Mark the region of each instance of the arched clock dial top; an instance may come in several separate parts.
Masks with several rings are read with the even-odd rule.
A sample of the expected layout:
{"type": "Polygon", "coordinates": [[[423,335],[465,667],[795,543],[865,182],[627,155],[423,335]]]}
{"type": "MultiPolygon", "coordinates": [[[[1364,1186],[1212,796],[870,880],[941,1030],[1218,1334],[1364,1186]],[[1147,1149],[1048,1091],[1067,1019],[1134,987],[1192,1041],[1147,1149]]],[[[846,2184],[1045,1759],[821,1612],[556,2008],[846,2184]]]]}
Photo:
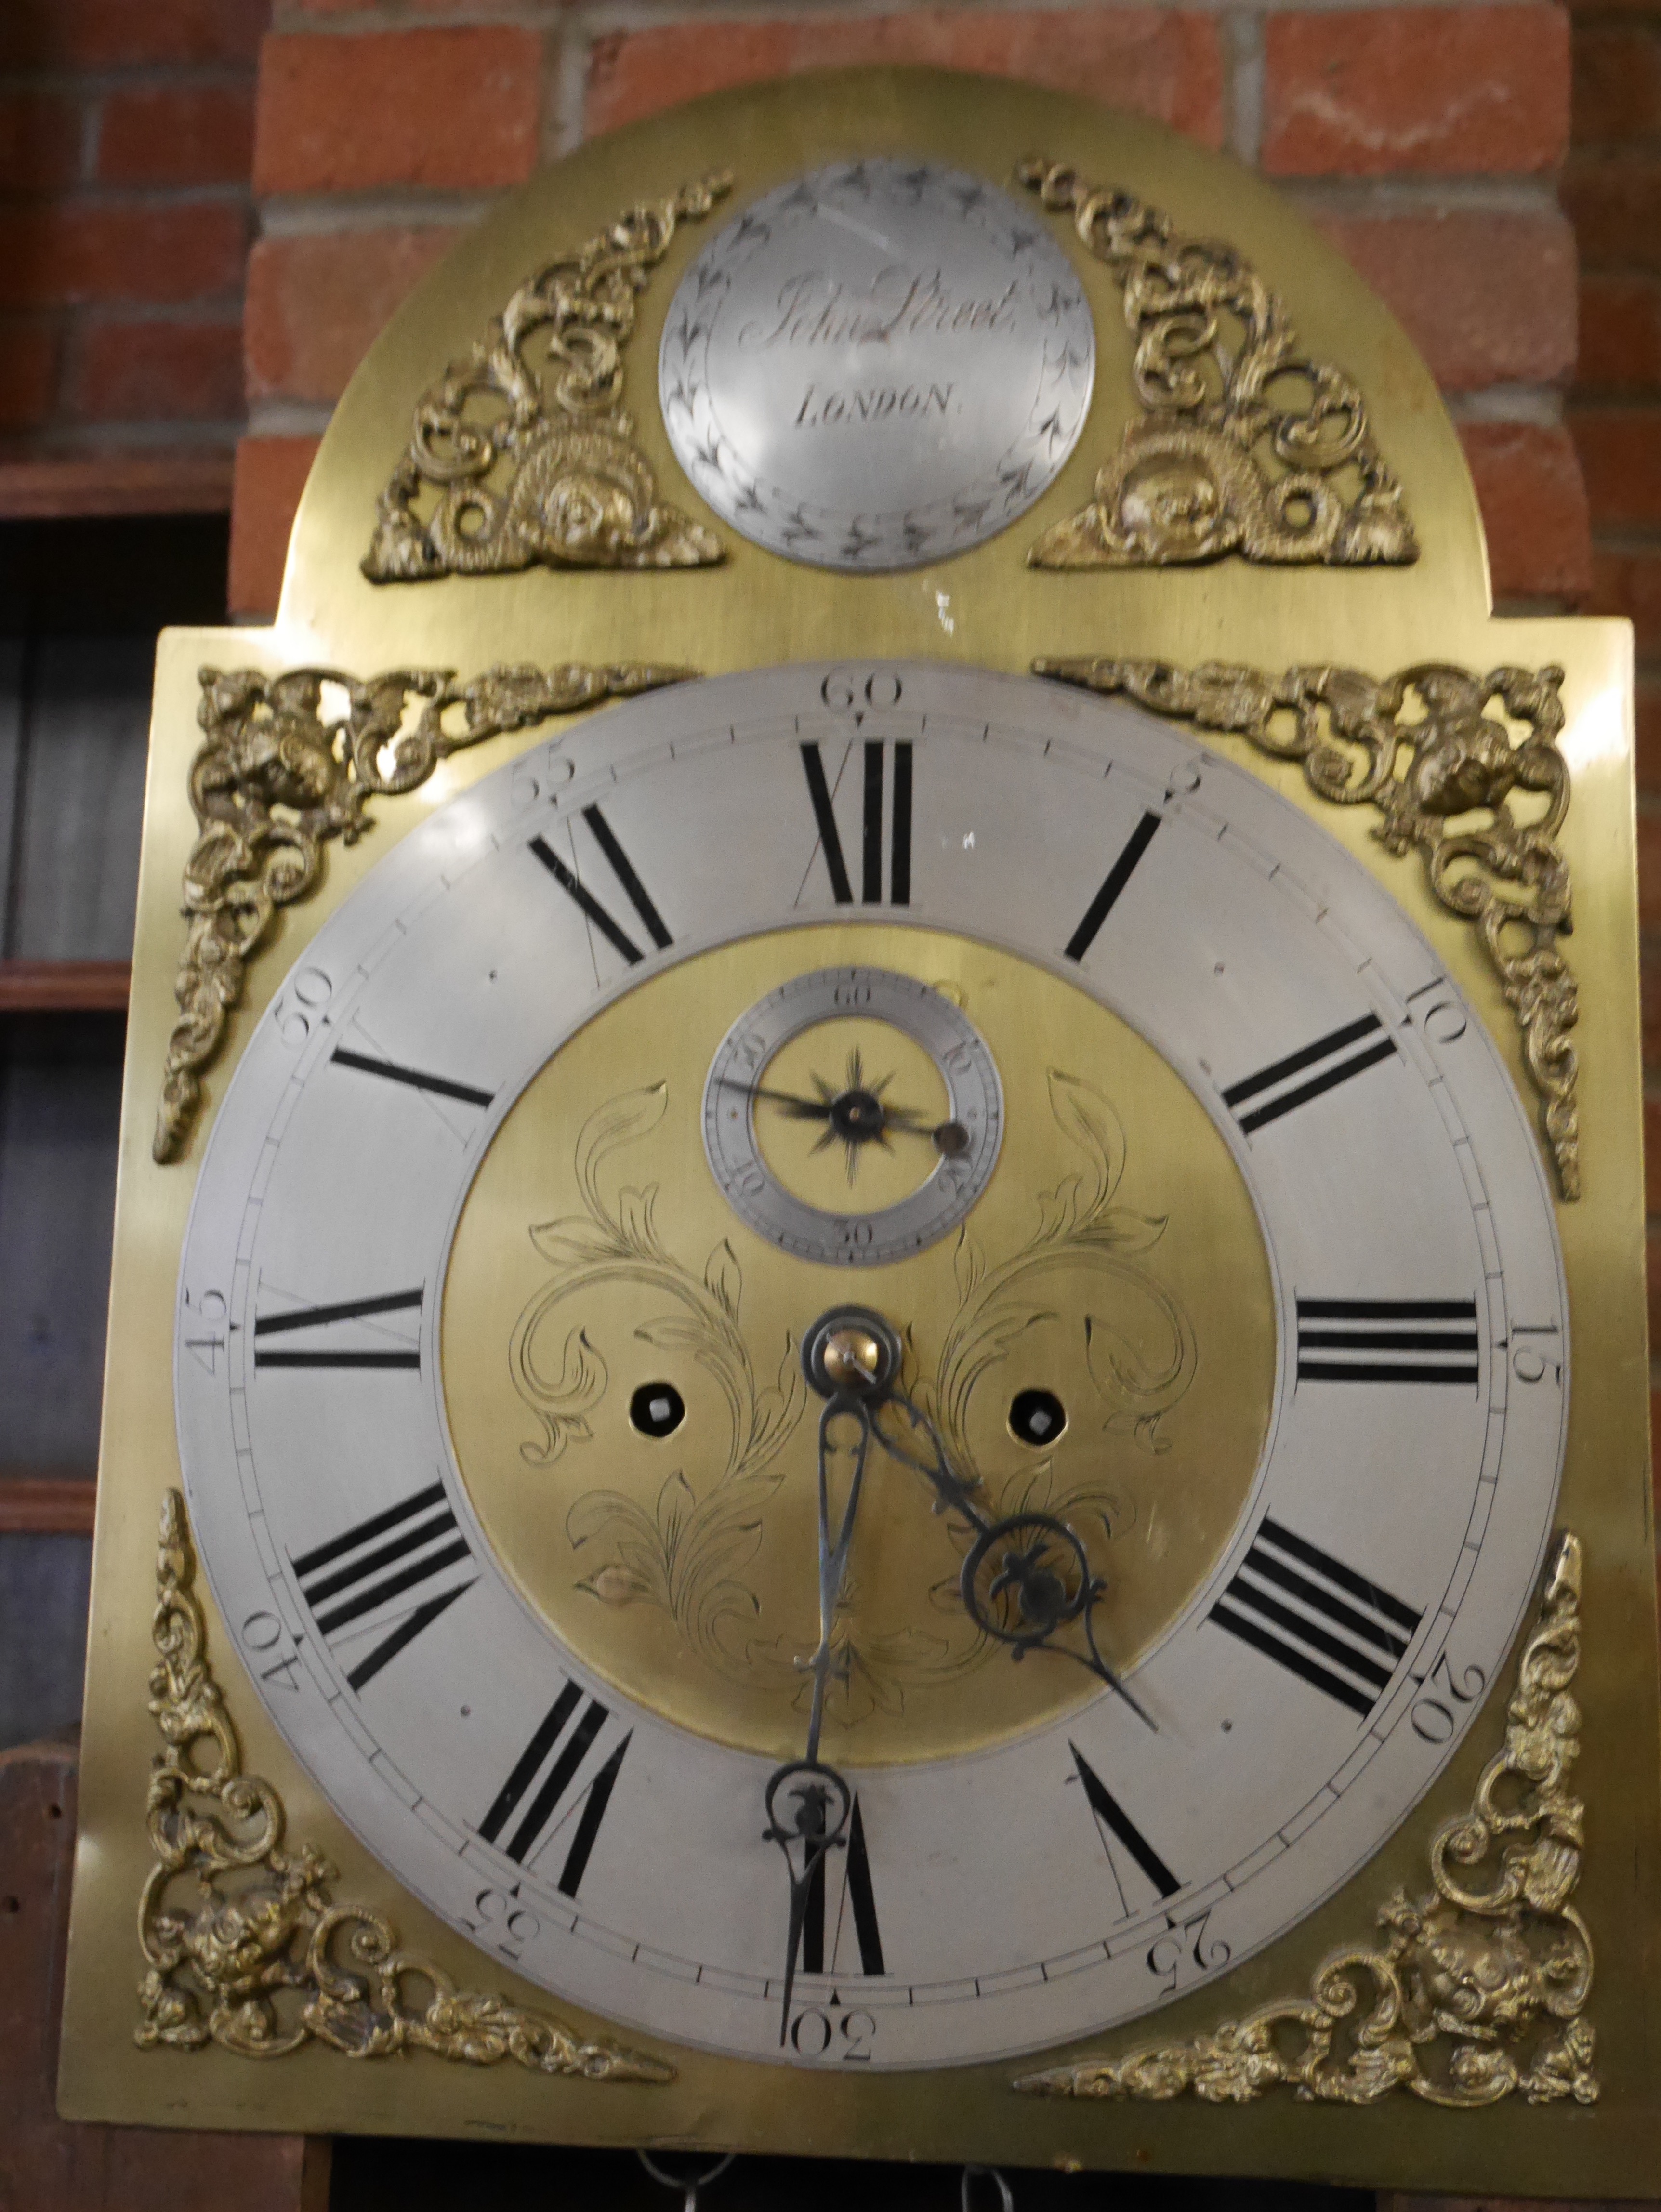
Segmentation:
{"type": "Polygon", "coordinates": [[[323,927],[252,1034],[208,1145],[180,1272],[176,1402],[192,1520],[217,1601],[272,1717],[330,1800],[403,1883],[477,1942],[567,1999],[669,2039],[800,2065],[923,2066],[1038,2049],[1147,2012],[1284,1933],[1374,1851],[1437,1775],[1505,1658],[1550,1525],[1566,1419],[1566,1305],[1551,1210],[1525,1116],[1494,1048],[1427,945],[1363,867],[1251,776],[1137,711],[973,669],[773,669],[686,686],[605,712],[484,780],[403,839],[323,927]],[[770,1775],[800,1750],[816,1588],[817,1419],[800,1347],[824,1313],[869,1307],[900,1348],[900,1385],[989,1517],[1049,1515],[1077,1532],[1097,1577],[1103,1653],[1149,1720],[1053,1650],[1012,1661],[964,1612],[960,1577],[973,1534],[918,1474],[879,1455],[867,1468],[837,1622],[824,1747],[850,1794],[843,1838],[805,1907],[781,2046],[789,1897],[763,1804],[770,1775]],[[867,1264],[848,1267],[823,1221],[875,1224],[867,1264]]]}

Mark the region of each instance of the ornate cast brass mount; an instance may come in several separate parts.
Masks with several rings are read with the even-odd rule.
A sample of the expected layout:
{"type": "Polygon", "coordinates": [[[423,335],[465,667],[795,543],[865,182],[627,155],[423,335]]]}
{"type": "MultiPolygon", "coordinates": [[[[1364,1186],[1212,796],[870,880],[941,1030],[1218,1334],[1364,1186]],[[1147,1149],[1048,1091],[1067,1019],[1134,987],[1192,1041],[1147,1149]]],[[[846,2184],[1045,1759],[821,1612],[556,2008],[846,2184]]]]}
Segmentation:
{"type": "Polygon", "coordinates": [[[1033,157],[1017,173],[1051,211],[1071,213],[1080,240],[1121,283],[1125,321],[1135,341],[1134,378],[1145,417],[1126,428],[1119,452],[1100,469],[1091,503],[1043,536],[1028,551],[1029,564],[1050,568],[1165,566],[1209,562],[1235,552],[1253,563],[1411,564],[1419,551],[1399,483],[1378,454],[1359,387],[1335,366],[1304,358],[1284,303],[1233,247],[1175,234],[1170,217],[1123,190],[1092,187],[1067,166],[1033,157]]]}
{"type": "Polygon", "coordinates": [[[1401,1890],[1380,1910],[1378,1947],[1335,1951],[1322,1963],[1305,1996],[1266,2005],[1186,2042],[1143,2046],[1117,2058],[1092,2058],[1019,2078],[1013,2087],[1031,2095],[1166,2101],[1189,2094],[1210,2103],[1248,2103],[1284,2086],[1300,2100],[1372,2106],[1400,2089],[1437,2106],[1469,2110],[1519,2094],[1532,2103],[1597,2100],[1594,2031],[1583,2016],[1593,1979],[1593,1947],[1586,1924],[1570,1900],[1582,1867],[1583,1805],[1566,1787],[1579,1751],[1579,1710],[1570,1691],[1579,1660],[1580,1545],[1563,1534],[1549,1568],[1538,1623],[1522,1655],[1503,1750],[1485,1765],[1469,1814],[1443,1824],[1429,1846],[1433,1890],[1412,1900],[1401,1890]]]}
{"type": "Polygon", "coordinates": [[[703,217],[730,187],[730,177],[716,173],[627,212],[614,225],[547,264],[520,286],[466,357],[452,363],[417,403],[410,442],[379,501],[377,526],[362,570],[374,583],[515,571],[534,566],[642,569],[713,564],[725,557],[720,540],[708,529],[658,499],[654,474],[634,441],[634,421],[622,406],[625,347],[635,329],[636,302],[683,220],[703,217]],[[526,357],[531,340],[543,333],[546,368],[539,374],[526,357]],[[434,495],[424,515],[417,506],[426,493],[434,495]]]}
{"type": "Polygon", "coordinates": [[[1270,757],[1297,762],[1316,795],[1339,805],[1372,805],[1384,817],[1372,834],[1396,856],[1419,850],[1432,891],[1444,908],[1475,927],[1518,1027],[1563,1199],[1579,1197],[1576,1050],[1569,1034],[1578,1019],[1578,986],[1559,946],[1572,926],[1570,869],[1556,840],[1570,805],[1569,771],[1556,744],[1564,725],[1561,668],[1499,667],[1480,676],[1455,666],[1424,663],[1382,679],[1340,667],[1293,667],[1277,677],[1231,664],[1206,664],[1188,672],[1159,661],[1036,659],[1032,672],[1106,694],[1122,693],[1155,711],[1212,732],[1244,737],[1270,757]],[[1545,794],[1544,812],[1523,822],[1510,809],[1516,791],[1545,794]],[[1488,819],[1456,829],[1455,821],[1479,812],[1488,819]],[[1524,727],[1520,738],[1491,708],[1524,727]],[[1410,698],[1419,711],[1403,719],[1410,698]]]}
{"type": "Polygon", "coordinates": [[[196,2051],[211,2044],[240,2057],[279,2057],[314,2042],[366,2060],[416,2049],[480,2067],[511,2060],[532,2072],[609,2082],[668,2083],[675,2069],[656,2058],[605,2042],[587,2042],[557,2018],[460,1989],[435,1962],[400,1948],[393,1925],[368,1908],[332,1905],[327,1887],[337,1871],[308,1845],[284,1846],[285,1808],[268,1781],[243,1772],[237,1735],[204,1657],[204,1624],[194,1591],[195,1562],[180,1494],[169,1491],[162,1505],[153,1636],[160,1662],[151,1674],[149,1706],[164,1741],[149,1783],[148,1825],[155,1860],[139,1899],[138,1934],[149,1969],[138,1987],[143,2018],[134,2034],[139,2045],[196,2051]]]}
{"type": "Polygon", "coordinates": [[[218,1052],[229,1012],[240,1002],[247,961],[269,935],[277,909],[307,896],[320,880],[324,842],[338,836],[350,844],[372,826],[364,810],[371,795],[398,796],[417,788],[450,753],[557,715],[686,678],[691,669],[634,664],[600,668],[570,664],[550,669],[498,666],[463,684],[447,670],[394,670],[363,681],[336,671],[307,667],[276,675],[202,668],[198,718],[205,738],[191,766],[190,796],[200,829],[184,872],[184,908],[190,927],[174,988],[181,1014],[170,1036],[152,1154],[161,1164],[179,1155],[200,1105],[200,1072],[218,1052]]]}

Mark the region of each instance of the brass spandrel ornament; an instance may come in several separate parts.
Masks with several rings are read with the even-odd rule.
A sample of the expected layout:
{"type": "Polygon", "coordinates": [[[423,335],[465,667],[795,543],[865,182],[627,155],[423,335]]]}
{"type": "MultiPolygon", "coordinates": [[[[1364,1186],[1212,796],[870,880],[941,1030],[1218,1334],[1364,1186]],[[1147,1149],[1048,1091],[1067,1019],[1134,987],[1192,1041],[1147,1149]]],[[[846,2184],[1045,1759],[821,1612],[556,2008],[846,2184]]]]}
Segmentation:
{"type": "Polygon", "coordinates": [[[1595,2033],[1585,2015],[1595,1972],[1591,1932],[1572,1899],[1580,1880],[1585,1840],[1585,1808],[1567,1785],[1579,1752],[1581,1712],[1572,1690],[1580,1661],[1581,1546],[1568,1534],[1555,1547],[1536,1625],[1521,1654],[1503,1748],[1484,1767],[1469,1813],[1443,1823],[1430,1842],[1432,1890],[1413,1898],[1400,1890],[1380,1909],[1375,1944],[1335,1951],[1321,1964],[1306,1996],[1265,2005],[1183,2042],[1142,2046],[1118,2057],[1081,2060],[1018,2078],[1017,2091],[1043,2097],[1244,2104],[1286,2088],[1299,2100],[1363,2107],[1402,2093],[1451,2110],[1475,2110],[1514,2096],[1531,2104],[1598,2100],[1595,2033]]]}
{"type": "Polygon", "coordinates": [[[713,531],[660,500],[654,473],[635,440],[633,418],[622,404],[628,343],[634,332],[637,298],[684,221],[703,218],[731,186],[728,176],[716,173],[627,212],[605,230],[541,269],[520,286],[467,358],[452,364],[419,402],[408,448],[385,490],[363,573],[376,584],[514,572],[534,565],[631,569],[696,567],[720,562],[723,550],[713,531]],[[533,365],[533,340],[544,358],[533,365]]]}
{"type": "Polygon", "coordinates": [[[1305,356],[1285,303],[1233,246],[1180,235],[1167,216],[1123,186],[1092,186],[1068,165],[1036,158],[1021,163],[1019,176],[1050,210],[1071,215],[1079,240],[1112,270],[1123,290],[1124,323],[1135,339],[1135,382],[1144,415],[1126,428],[1118,452],[1100,468],[1091,502],[1037,540],[1026,556],[1033,567],[1053,569],[1186,565],[1236,555],[1250,562],[1358,566],[1410,564],[1419,551],[1402,487],[1378,451],[1360,388],[1342,368],[1305,356]]]}
{"type": "Polygon", "coordinates": [[[253,670],[203,668],[197,717],[205,736],[190,771],[190,798],[199,830],[183,879],[188,932],[173,988],[180,1014],[169,1039],[152,1149],[158,1164],[179,1157],[202,1103],[201,1072],[218,1053],[230,1012],[240,1001],[247,963],[270,936],[278,910],[313,894],[320,879],[326,844],[336,836],[351,844],[374,825],[367,810],[370,799],[397,797],[419,788],[443,758],[487,738],[688,677],[691,671],[636,665],[601,669],[568,665],[551,669],[495,667],[465,683],[448,670],[399,669],[364,680],[331,668],[297,668],[269,677],[253,670]]]}
{"type": "Polygon", "coordinates": [[[1419,851],[1433,894],[1446,910],[1473,927],[1517,1021],[1562,1197],[1580,1196],[1577,1053],[1570,1035],[1579,1018],[1579,988],[1560,945],[1571,928],[1571,874],[1558,839],[1570,805],[1570,775],[1558,743],[1564,726],[1561,668],[1497,667],[1484,672],[1429,663],[1379,678],[1345,667],[1293,667],[1275,677],[1253,668],[1213,664],[1191,669],[1104,659],[1036,661],[1033,672],[1108,695],[1120,694],[1209,732],[1244,737],[1270,757],[1299,763],[1311,791],[1333,805],[1370,805],[1384,817],[1372,834],[1394,855],[1419,851]],[[1538,795],[1545,804],[1524,813],[1515,802],[1538,795]]]}
{"type": "Polygon", "coordinates": [[[138,1904],[138,1934],[148,1967],[138,1990],[142,2019],[133,2035],[140,2049],[200,2051],[211,2045],[240,2058],[281,2058],[314,2043],[351,2058],[373,2060],[419,2051],[478,2068],[511,2063],[540,2075],[573,2075],[592,2082],[660,2084],[673,2081],[674,2069],[654,2057],[583,2036],[552,2015],[462,1988],[433,1960],[403,1948],[389,1919],[366,1907],[334,1904],[329,1891],[338,1871],[309,1844],[289,1844],[283,1799],[266,1779],[244,1771],[237,1730],[209,1661],[203,1611],[195,1592],[196,1561],[181,1497],[170,1491],[162,1503],[153,1637],[159,1662],[150,1678],[149,1709],[164,1742],[153,1764],[146,1817],[155,1859],[138,1904]]]}

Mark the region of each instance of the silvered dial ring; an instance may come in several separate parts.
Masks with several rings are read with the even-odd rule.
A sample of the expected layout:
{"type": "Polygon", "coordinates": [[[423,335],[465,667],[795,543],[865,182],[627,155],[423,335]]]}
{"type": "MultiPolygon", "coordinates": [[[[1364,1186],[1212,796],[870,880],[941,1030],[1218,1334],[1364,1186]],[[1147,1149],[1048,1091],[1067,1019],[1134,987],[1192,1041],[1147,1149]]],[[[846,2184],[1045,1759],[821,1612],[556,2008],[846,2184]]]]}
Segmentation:
{"type": "MultiPolygon", "coordinates": [[[[714,1057],[705,1084],[703,1112],[705,1150],[712,1172],[728,1202],[751,1228],[787,1252],[812,1262],[852,1266],[885,1265],[926,1249],[957,1228],[984,1190],[996,1162],[1004,1126],[1002,1091],[995,1062],[983,1038],[958,1007],[926,982],[885,969],[852,966],[822,969],[792,979],[751,1006],[730,1029],[714,1057]],[[946,1091],[947,1110],[932,1146],[934,1164],[907,1198],[879,1208],[833,1212],[809,1203],[783,1185],[764,1153],[755,1121],[758,1091],[767,1091],[767,1071],[783,1047],[811,1029],[850,1018],[884,1024],[907,1036],[928,1055],[946,1091]]],[[[828,1124],[852,1142],[882,1131],[879,1103],[853,1090],[824,1104],[827,1116],[840,1112],[849,1127],[828,1124]],[[862,1131],[860,1116],[875,1106],[874,1127],[862,1131]]],[[[935,1138],[935,1131],[913,1128],[910,1137],[935,1138]]]]}

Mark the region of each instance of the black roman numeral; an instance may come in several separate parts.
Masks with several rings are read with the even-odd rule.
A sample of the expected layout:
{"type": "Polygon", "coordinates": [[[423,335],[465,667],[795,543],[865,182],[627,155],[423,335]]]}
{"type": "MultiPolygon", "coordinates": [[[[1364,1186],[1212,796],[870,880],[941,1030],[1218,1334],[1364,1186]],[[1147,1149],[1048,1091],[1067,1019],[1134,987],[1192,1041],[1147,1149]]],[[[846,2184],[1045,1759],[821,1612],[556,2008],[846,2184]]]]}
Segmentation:
{"type": "Polygon", "coordinates": [[[1314,1299],[1297,1298],[1299,1381],[1477,1385],[1479,1376],[1475,1300],[1314,1299]]]}
{"type": "MultiPolygon", "coordinates": [[[[886,1972],[870,1865],[859,1799],[855,1796],[850,1814],[842,1910],[851,1919],[861,1974],[880,1976],[886,1972]]],[[[830,1853],[820,1853],[810,1875],[802,1928],[800,1959],[804,1973],[820,1974],[825,1971],[827,1922],[825,1869],[830,1853]]],[[[831,1948],[831,1972],[837,1972],[843,1918],[840,1914],[831,1948]]]]}
{"type": "MultiPolygon", "coordinates": [[[[420,1370],[419,1347],[403,1339],[368,1348],[269,1347],[270,1338],[321,1328],[394,1313],[421,1310],[425,1291],[419,1289],[318,1306],[300,1308],[257,1317],[253,1326],[255,1368],[420,1370]]],[[[393,1332],[374,1330],[366,1333],[378,1336],[396,1335],[393,1332]]]]}
{"type": "MultiPolygon", "coordinates": [[[[507,1831],[504,1853],[521,1867],[534,1863],[557,1825],[561,1805],[584,1760],[611,1717],[609,1709],[592,1697],[578,1717],[583,1693],[575,1682],[566,1682],[480,1824],[480,1833],[487,1843],[497,1844],[507,1831]]],[[[587,1785],[557,1887],[565,1895],[575,1897],[601,1826],[632,1736],[625,1735],[587,1785]]]]}
{"type": "Polygon", "coordinates": [[[1127,1889],[1127,1875],[1132,1865],[1163,1900],[1177,1893],[1183,1885],[1140,1831],[1074,1743],[1069,1742],[1078,1776],[1095,1820],[1108,1864],[1119,1893],[1123,1917],[1129,1917],[1138,1909],[1134,1884],[1127,1889]]]}
{"type": "Polygon", "coordinates": [[[337,1046],[330,1056],[336,1064],[431,1094],[482,1108],[490,1107],[495,1094],[449,1079],[357,1052],[344,1046],[337,1046]]]}
{"type": "MultiPolygon", "coordinates": [[[[865,740],[862,746],[863,779],[861,903],[883,903],[883,830],[886,743],[881,740],[865,740]]],[[[910,898],[914,744],[907,740],[892,744],[893,765],[891,797],[889,806],[889,904],[907,905],[910,898]]],[[[855,903],[855,896],[818,742],[803,742],[800,750],[819,842],[835,901],[841,905],[855,903]]]]}
{"type": "Polygon", "coordinates": [[[1382,1035],[1382,1024],[1377,1015],[1370,1014],[1319,1039],[1224,1090],[1221,1097],[1235,1112],[1241,1128],[1249,1133],[1276,1120],[1396,1054],[1394,1041],[1382,1035]],[[1300,1082],[1292,1080],[1311,1069],[1317,1071],[1300,1082]],[[1263,1102],[1241,1112],[1255,1098],[1263,1102]]]}
{"type": "Polygon", "coordinates": [[[1075,961],[1082,961],[1160,826],[1161,817],[1151,811],[1144,813],[1098,889],[1064,951],[1066,957],[1075,961]]]}
{"type": "Polygon", "coordinates": [[[369,1650],[350,1668],[346,1679],[356,1692],[363,1687],[468,1589],[472,1582],[471,1547],[459,1531],[441,1483],[435,1483],[291,1561],[302,1595],[332,1652],[373,1638],[369,1650]],[[431,1585],[414,1605],[399,1606],[398,1601],[431,1585]]]}
{"type": "Polygon", "coordinates": [[[1326,1694],[1366,1717],[1389,1685],[1421,1620],[1421,1613],[1267,1516],[1241,1566],[1208,1616],[1216,1625],[1326,1694]]]}
{"type": "MultiPolygon", "coordinates": [[[[661,951],[673,940],[648,892],[596,804],[582,809],[582,817],[654,946],[661,951]]],[[[590,922],[630,965],[639,964],[646,956],[637,943],[628,934],[542,836],[531,839],[530,848],[590,922]]]]}

